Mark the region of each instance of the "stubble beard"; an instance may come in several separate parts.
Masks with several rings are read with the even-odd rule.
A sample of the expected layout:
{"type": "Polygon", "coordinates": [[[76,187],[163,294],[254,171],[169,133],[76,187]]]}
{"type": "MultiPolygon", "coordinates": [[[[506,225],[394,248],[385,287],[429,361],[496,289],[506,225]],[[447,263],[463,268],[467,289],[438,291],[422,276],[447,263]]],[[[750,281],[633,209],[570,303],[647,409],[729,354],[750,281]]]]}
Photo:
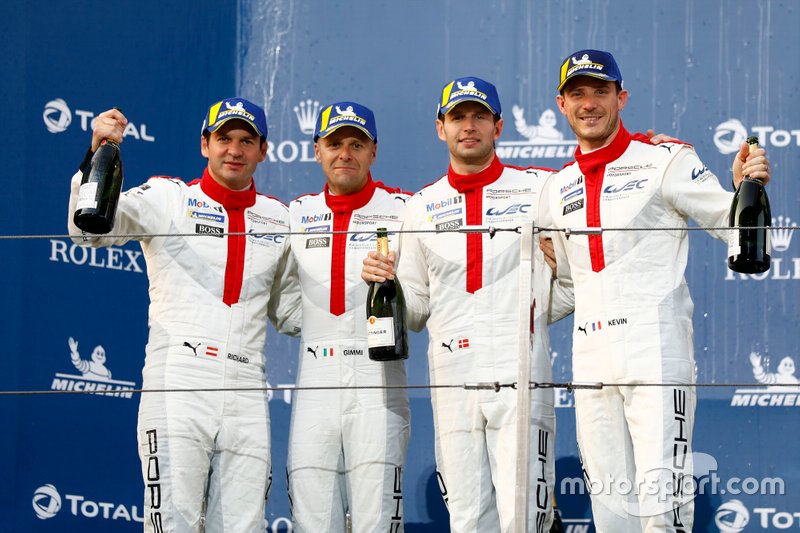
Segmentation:
{"type": "Polygon", "coordinates": [[[464,164],[473,166],[481,164],[491,160],[491,156],[494,151],[494,144],[489,145],[481,145],[480,150],[479,151],[471,150],[460,150],[462,151],[456,150],[456,153],[464,164]]]}

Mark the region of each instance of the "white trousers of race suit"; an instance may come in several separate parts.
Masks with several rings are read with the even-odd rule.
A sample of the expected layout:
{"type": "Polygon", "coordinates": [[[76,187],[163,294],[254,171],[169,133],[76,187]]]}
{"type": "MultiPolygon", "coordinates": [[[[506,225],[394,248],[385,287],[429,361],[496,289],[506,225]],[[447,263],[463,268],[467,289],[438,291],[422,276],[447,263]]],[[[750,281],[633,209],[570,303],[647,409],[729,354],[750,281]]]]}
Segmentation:
{"type": "MultiPolygon", "coordinates": [[[[468,532],[498,531],[509,533],[513,531],[515,518],[515,487],[517,463],[517,411],[516,390],[506,388],[499,391],[487,390],[434,389],[432,393],[436,433],[436,459],[441,490],[451,516],[451,531],[468,532]]],[[[528,506],[528,532],[549,531],[552,513],[551,495],[555,481],[554,463],[555,417],[553,413],[553,389],[533,389],[531,393],[529,428],[530,432],[528,506]]]]}
{"type": "MultiPolygon", "coordinates": [[[[205,532],[264,532],[264,505],[271,484],[270,431],[266,392],[260,390],[246,391],[145,392],[141,396],[137,435],[145,489],[145,532],[198,532],[206,496],[205,532]],[[211,490],[206,494],[206,479],[211,490]]],[[[150,365],[144,369],[145,380],[153,388],[264,388],[263,372],[255,365],[236,364],[232,361],[172,354],[165,363],[150,365]],[[175,381],[170,380],[169,375],[180,377],[175,381]]]]}
{"type": "MultiPolygon", "coordinates": [[[[366,389],[300,390],[294,395],[287,473],[295,533],[345,532],[345,513],[350,510],[352,532],[402,533],[403,529],[402,468],[410,434],[408,398],[403,388],[366,389]]],[[[354,348],[346,343],[330,343],[323,345],[316,343],[302,345],[300,381],[298,385],[302,387],[380,386],[401,387],[406,384],[405,361],[378,362],[369,360],[365,343],[354,348]],[[327,373],[312,371],[313,366],[330,369],[327,373]]]]}

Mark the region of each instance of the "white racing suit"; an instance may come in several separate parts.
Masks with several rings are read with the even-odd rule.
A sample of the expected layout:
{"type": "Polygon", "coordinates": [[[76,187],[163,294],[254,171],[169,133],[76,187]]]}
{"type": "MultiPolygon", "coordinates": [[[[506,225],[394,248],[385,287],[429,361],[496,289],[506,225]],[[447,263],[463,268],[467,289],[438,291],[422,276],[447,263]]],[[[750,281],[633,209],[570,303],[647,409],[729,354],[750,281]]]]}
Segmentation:
{"type": "MultiPolygon", "coordinates": [[[[695,403],[695,388],[678,386],[635,386],[641,383],[694,384],[695,378],[691,314],[693,306],[684,277],[688,252],[687,217],[706,227],[726,226],[732,194],[723,190],[689,145],[675,143],[651,144],[640,133],[633,137],[623,127],[609,146],[588,154],[576,153],[577,161],[552,177],[542,195],[542,225],[560,228],[649,228],[645,231],[608,231],[592,235],[552,232],[557,255],[558,277],[574,283],[576,305],[573,344],[573,380],[612,384],[599,390],[575,391],[578,441],[591,498],[597,532],[617,533],[645,531],[691,531],[693,510],[691,487],[692,466],[691,443],[695,403]]],[[[725,231],[716,231],[711,234],[725,240],[725,231]]]]}
{"type": "MultiPolygon", "coordinates": [[[[410,416],[406,389],[367,389],[299,390],[294,396],[287,473],[295,532],[316,533],[345,531],[345,513],[350,510],[353,533],[403,532],[402,479],[403,469],[410,432],[410,416]]],[[[291,252],[296,260],[302,295],[303,321],[297,387],[339,387],[406,386],[404,361],[378,362],[368,358],[366,310],[368,286],[361,278],[362,262],[369,251],[376,249],[376,228],[384,227],[391,231],[400,229],[408,195],[370,180],[363,190],[352,195],[340,196],[329,195],[326,187],[323,193],[299,197],[290,204],[291,232],[306,232],[291,237],[291,252]],[[356,233],[343,234],[317,233],[331,231],[356,233]]],[[[396,249],[397,235],[389,234],[390,248],[396,249]]]]}
{"type": "MultiPolygon", "coordinates": [[[[404,230],[432,230],[444,233],[402,233],[397,275],[404,290],[410,327],[419,330],[427,323],[429,335],[429,367],[432,386],[485,382],[513,383],[517,381],[519,328],[535,329],[534,344],[530,352],[530,381],[551,382],[547,320],[551,274],[537,245],[534,249],[535,275],[533,282],[534,316],[521,325],[519,317],[520,234],[513,232],[463,234],[453,231],[466,226],[489,226],[511,228],[533,223],[538,207],[539,193],[550,172],[531,169],[524,171],[506,167],[496,158],[488,168],[477,175],[459,176],[451,168],[448,174],[409,198],[404,230]]],[[[436,461],[442,493],[450,513],[450,525],[453,532],[513,531],[514,524],[517,412],[517,391],[508,387],[495,390],[465,390],[461,388],[435,388],[431,391],[436,439],[436,461]]],[[[531,392],[528,531],[548,531],[552,520],[551,496],[554,483],[554,450],[555,430],[553,389],[536,389],[531,392]]]]}
{"type": "MultiPolygon", "coordinates": [[[[153,178],[121,195],[112,234],[137,234],[146,259],[149,282],[149,336],[143,373],[143,389],[264,388],[264,349],[267,316],[279,328],[299,321],[299,309],[284,308],[284,302],[297,302],[300,296],[272,281],[280,279],[289,257],[288,237],[272,235],[222,236],[222,232],[285,232],[288,228],[288,207],[273,199],[256,194],[255,189],[233,192],[216,183],[206,170],[203,178],[187,185],[179,179],[153,178]],[[147,237],[154,234],[198,234],[185,236],[147,237]]],[[[266,393],[262,391],[191,391],[183,392],[145,392],[141,395],[137,434],[145,488],[144,527],[147,532],[195,532],[199,527],[204,499],[207,493],[205,532],[264,532],[264,504],[271,483],[270,430],[266,393]]],[[[98,247],[123,244],[131,238],[83,236],[72,223],[81,176],[80,171],[72,179],[68,228],[76,243],[98,247]]]]}

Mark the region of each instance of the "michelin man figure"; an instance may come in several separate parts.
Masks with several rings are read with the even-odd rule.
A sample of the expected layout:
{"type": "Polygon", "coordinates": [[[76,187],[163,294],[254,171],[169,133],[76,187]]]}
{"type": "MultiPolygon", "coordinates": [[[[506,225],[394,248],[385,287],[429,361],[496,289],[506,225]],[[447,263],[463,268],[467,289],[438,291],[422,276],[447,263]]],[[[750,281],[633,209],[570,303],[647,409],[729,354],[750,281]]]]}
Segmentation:
{"type": "Polygon", "coordinates": [[[93,351],[91,357],[91,361],[81,359],[78,350],[78,342],[71,337],[68,340],[70,348],[72,362],[76,369],[82,373],[85,378],[104,381],[110,380],[112,376],[110,370],[105,367],[106,357],[104,348],[100,345],[96,346],[93,351]]]}
{"type": "MultiPolygon", "coordinates": [[[[750,361],[753,367],[753,373],[754,377],[759,383],[771,385],[774,384],[800,384],[800,380],[795,375],[795,364],[792,358],[787,356],[781,360],[775,373],[766,372],[762,364],[762,356],[756,352],[750,353],[750,361]]],[[[787,390],[785,387],[776,387],[776,389],[787,390]]]]}

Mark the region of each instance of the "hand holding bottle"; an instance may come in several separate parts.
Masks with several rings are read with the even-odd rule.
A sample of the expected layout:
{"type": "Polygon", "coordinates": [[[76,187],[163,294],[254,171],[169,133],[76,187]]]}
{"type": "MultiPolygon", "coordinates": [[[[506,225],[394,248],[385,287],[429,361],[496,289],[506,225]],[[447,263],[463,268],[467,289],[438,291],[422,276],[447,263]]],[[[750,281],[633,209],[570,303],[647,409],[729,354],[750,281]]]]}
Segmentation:
{"type": "MultiPolygon", "coordinates": [[[[376,361],[394,361],[408,358],[408,344],[405,311],[405,303],[402,289],[399,281],[386,269],[383,274],[374,277],[388,278],[381,281],[376,280],[371,282],[369,286],[366,305],[367,335],[369,358],[376,361]]],[[[388,233],[386,228],[377,228],[377,248],[376,255],[372,257],[379,262],[388,263],[388,268],[392,269],[394,261],[394,255],[389,250],[388,233]]]]}
{"type": "Polygon", "coordinates": [[[121,191],[123,179],[122,163],[120,155],[119,144],[122,140],[127,120],[117,108],[100,114],[94,121],[92,138],[91,153],[81,166],[83,174],[73,217],[74,224],[83,231],[94,234],[106,234],[112,230],[117,205],[121,191]]]}
{"type": "Polygon", "coordinates": [[[766,185],[770,179],[770,168],[765,149],[761,147],[756,147],[751,151],[750,146],[747,142],[743,142],[739,151],[735,156],[732,167],[734,188],[738,189],[742,179],[746,176],[761,181],[762,185],[766,185]]]}
{"type": "Polygon", "coordinates": [[[770,269],[771,255],[770,234],[768,228],[772,223],[769,201],[763,184],[769,180],[769,165],[765,156],[759,154],[758,141],[757,137],[749,137],[736,156],[733,167],[735,191],[730,210],[729,221],[733,229],[729,232],[728,245],[728,267],[734,271],[748,274],[765,272],[770,269]]]}
{"type": "Polygon", "coordinates": [[[370,251],[367,256],[363,261],[362,278],[366,283],[377,282],[382,282],[388,279],[394,279],[395,273],[394,267],[396,256],[395,251],[389,251],[386,256],[381,253],[376,251],[370,251]]]}
{"type": "Polygon", "coordinates": [[[93,131],[91,145],[91,151],[95,153],[103,140],[109,140],[119,145],[123,140],[123,135],[128,122],[126,118],[119,109],[113,108],[98,115],[93,121],[93,131]]]}

